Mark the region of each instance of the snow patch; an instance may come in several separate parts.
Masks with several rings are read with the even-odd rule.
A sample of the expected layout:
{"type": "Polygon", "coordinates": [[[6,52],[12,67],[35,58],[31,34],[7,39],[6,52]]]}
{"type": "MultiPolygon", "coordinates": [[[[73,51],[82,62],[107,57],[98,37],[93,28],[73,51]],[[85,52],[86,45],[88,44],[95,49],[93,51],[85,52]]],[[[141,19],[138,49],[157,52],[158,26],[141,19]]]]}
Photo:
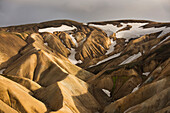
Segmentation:
{"type": "Polygon", "coordinates": [[[138,54],[135,54],[131,56],[125,60],[120,64],[118,65],[121,65],[129,63],[143,55],[141,53],[140,51],[138,54]]]}
{"type": "Polygon", "coordinates": [[[160,45],[161,44],[170,38],[170,36],[167,37],[158,44],[160,45]]]}
{"type": "Polygon", "coordinates": [[[117,57],[122,53],[119,53],[115,54],[103,60],[98,62],[97,65],[101,63],[105,62],[116,57],[117,57]]]}
{"type": "Polygon", "coordinates": [[[100,61],[96,64],[94,65],[89,66],[89,67],[93,67],[98,65],[111,59],[118,57],[121,53],[122,52],[115,54],[100,61]]]}
{"type": "Polygon", "coordinates": [[[166,27],[154,28],[155,27],[149,28],[141,28],[143,27],[140,27],[144,25],[148,23],[129,23],[127,24],[132,26],[133,27],[129,30],[122,31],[117,33],[116,36],[118,38],[126,38],[127,39],[140,37],[140,36],[152,33],[158,32],[164,30],[165,30],[166,27]]]}
{"type": "Polygon", "coordinates": [[[52,27],[41,29],[39,29],[39,32],[48,32],[52,33],[56,31],[67,31],[76,29],[76,27],[75,26],[71,27],[66,25],[62,25],[59,27],[52,27]]]}
{"type": "Polygon", "coordinates": [[[106,95],[107,93],[108,98],[109,97],[111,96],[111,92],[110,91],[106,89],[102,89],[102,90],[106,95]]]}
{"type": "Polygon", "coordinates": [[[120,23],[124,26],[120,27],[118,27],[111,24],[102,25],[90,24],[88,25],[91,26],[97,27],[99,28],[106,32],[107,35],[109,36],[113,34],[114,33],[116,33],[116,37],[119,38],[123,38],[128,39],[135,38],[148,34],[157,32],[162,31],[164,31],[157,37],[159,37],[169,32],[170,31],[170,27],[165,27],[153,28],[155,27],[149,28],[144,28],[140,27],[143,26],[149,23],[120,23]],[[127,30],[121,31],[117,33],[116,32],[121,29],[127,26],[127,25],[131,25],[133,27],[129,30],[127,30]]]}
{"type": "Polygon", "coordinates": [[[78,44],[74,37],[71,35],[69,35],[74,43],[75,43],[76,47],[78,47],[78,44]]]}
{"type": "Polygon", "coordinates": [[[116,41],[113,41],[113,39],[111,39],[111,44],[109,48],[106,53],[106,55],[107,55],[112,52],[114,51],[114,46],[116,45],[116,41]]]}
{"type": "Polygon", "coordinates": [[[76,49],[71,48],[70,53],[71,51],[71,53],[68,58],[72,64],[82,63],[82,61],[81,60],[77,61],[75,58],[76,51],[74,50],[76,49]]]}
{"type": "Polygon", "coordinates": [[[123,29],[121,28],[125,26],[120,27],[116,27],[118,26],[112,24],[100,25],[93,24],[89,24],[89,26],[92,26],[102,29],[107,35],[108,36],[112,35],[114,33],[120,29],[123,29]]]}
{"type": "Polygon", "coordinates": [[[136,86],[132,91],[132,93],[138,90],[140,85],[140,84],[136,86]]]}
{"type": "Polygon", "coordinates": [[[89,25],[87,23],[83,23],[83,25],[89,25]]]}
{"type": "Polygon", "coordinates": [[[151,50],[157,47],[158,45],[158,44],[154,46],[151,48],[151,50]]]}
{"type": "Polygon", "coordinates": [[[0,74],[4,74],[2,73],[7,69],[1,69],[0,72],[0,74]]]}
{"type": "Polygon", "coordinates": [[[158,36],[158,38],[170,32],[170,27],[168,27],[164,29],[162,33],[158,36]]]}
{"type": "Polygon", "coordinates": [[[143,73],[143,75],[147,76],[151,73],[150,72],[147,72],[143,73]]]}
{"type": "Polygon", "coordinates": [[[103,25],[89,24],[91,26],[97,27],[101,29],[106,32],[107,36],[109,36],[113,34],[114,33],[116,33],[116,37],[119,38],[126,38],[130,39],[131,38],[135,38],[140,36],[144,34],[141,30],[143,30],[143,28],[139,28],[142,26],[147,24],[149,23],[119,23],[122,24],[122,27],[117,27],[116,25],[110,24],[103,25]],[[121,31],[117,33],[116,32],[121,29],[127,27],[125,26],[130,25],[133,27],[129,30],[121,31]]]}
{"type": "Polygon", "coordinates": [[[44,45],[48,46],[48,43],[46,42],[45,41],[44,45]]]}
{"type": "Polygon", "coordinates": [[[170,36],[167,37],[163,40],[151,48],[151,50],[155,48],[159,45],[161,44],[170,38],[170,36]]]}

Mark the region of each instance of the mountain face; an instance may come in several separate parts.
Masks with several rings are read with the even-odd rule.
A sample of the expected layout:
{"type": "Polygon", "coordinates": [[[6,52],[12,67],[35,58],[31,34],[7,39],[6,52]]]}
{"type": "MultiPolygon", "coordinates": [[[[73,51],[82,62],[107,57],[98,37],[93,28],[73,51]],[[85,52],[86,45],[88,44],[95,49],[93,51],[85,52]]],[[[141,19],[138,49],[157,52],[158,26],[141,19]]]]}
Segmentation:
{"type": "Polygon", "coordinates": [[[69,20],[58,20],[47,22],[15,26],[3,27],[0,28],[0,112],[5,113],[21,112],[22,113],[46,113],[44,112],[57,113],[155,113],[166,113],[170,112],[170,39],[170,23],[164,23],[142,20],[124,20],[97,22],[81,23],[69,20]]]}

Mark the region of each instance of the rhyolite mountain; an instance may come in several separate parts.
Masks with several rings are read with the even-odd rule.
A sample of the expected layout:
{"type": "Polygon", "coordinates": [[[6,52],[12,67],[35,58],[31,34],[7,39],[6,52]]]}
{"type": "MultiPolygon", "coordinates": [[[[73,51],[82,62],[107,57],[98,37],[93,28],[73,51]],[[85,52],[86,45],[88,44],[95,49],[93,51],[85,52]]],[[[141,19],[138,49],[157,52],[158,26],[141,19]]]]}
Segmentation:
{"type": "Polygon", "coordinates": [[[47,22],[5,27],[0,27],[0,112],[5,113],[74,113],[170,113],[170,27],[170,23],[165,23],[143,20],[121,20],[98,22],[81,23],[70,20],[56,20],[47,22]]]}

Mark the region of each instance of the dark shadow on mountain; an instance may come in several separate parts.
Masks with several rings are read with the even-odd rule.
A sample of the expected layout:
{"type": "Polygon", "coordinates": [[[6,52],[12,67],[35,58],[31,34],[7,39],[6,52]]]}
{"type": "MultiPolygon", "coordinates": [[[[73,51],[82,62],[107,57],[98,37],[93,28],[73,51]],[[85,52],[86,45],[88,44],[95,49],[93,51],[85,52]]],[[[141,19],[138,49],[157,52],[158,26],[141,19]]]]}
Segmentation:
{"type": "Polygon", "coordinates": [[[61,92],[61,89],[59,87],[57,82],[47,87],[44,87],[39,89],[34,92],[34,96],[37,100],[38,99],[44,103],[48,109],[47,113],[49,111],[56,111],[62,108],[63,106],[63,102],[64,104],[63,100],[63,96],[61,92]]]}
{"type": "MultiPolygon", "coordinates": [[[[91,84],[89,84],[87,89],[87,93],[85,93],[81,95],[77,96],[74,96],[72,97],[75,105],[80,112],[83,113],[91,112],[93,113],[97,112],[101,113],[102,112],[104,107],[109,104],[110,104],[111,101],[109,97],[100,89],[96,88],[91,84]]],[[[81,73],[82,71],[81,69],[77,74],[77,75],[81,73]]]]}

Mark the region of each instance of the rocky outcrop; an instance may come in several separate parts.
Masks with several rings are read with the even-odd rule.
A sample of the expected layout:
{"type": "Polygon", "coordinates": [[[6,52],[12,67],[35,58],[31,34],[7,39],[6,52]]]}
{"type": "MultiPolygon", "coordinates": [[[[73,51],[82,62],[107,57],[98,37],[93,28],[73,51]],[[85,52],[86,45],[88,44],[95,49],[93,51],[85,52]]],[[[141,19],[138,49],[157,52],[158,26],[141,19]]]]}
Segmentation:
{"type": "Polygon", "coordinates": [[[93,31],[92,31],[88,38],[86,40],[79,48],[77,53],[76,54],[76,59],[78,60],[82,60],[83,62],[86,58],[86,60],[98,57],[102,55],[104,55],[104,54],[109,47],[110,43],[110,38],[107,37],[102,33],[96,30],[95,30],[93,31]]]}
{"type": "Polygon", "coordinates": [[[54,32],[54,34],[58,37],[60,37],[58,38],[62,41],[60,42],[64,42],[63,43],[67,48],[72,49],[70,48],[75,48],[76,46],[74,42],[73,42],[71,38],[67,33],[63,32],[54,32]]]}
{"type": "Polygon", "coordinates": [[[116,39],[116,33],[114,33],[108,37],[111,39],[113,39],[114,42],[116,39]]]}
{"type": "Polygon", "coordinates": [[[70,52],[62,42],[59,38],[60,37],[55,36],[54,34],[48,33],[43,33],[41,34],[44,39],[44,42],[51,48],[57,52],[58,52],[63,55],[63,56],[68,57],[68,56],[70,53],[70,52]]]}
{"type": "Polygon", "coordinates": [[[86,38],[86,34],[83,32],[77,32],[74,34],[73,35],[78,43],[84,39],[86,38]]]}

